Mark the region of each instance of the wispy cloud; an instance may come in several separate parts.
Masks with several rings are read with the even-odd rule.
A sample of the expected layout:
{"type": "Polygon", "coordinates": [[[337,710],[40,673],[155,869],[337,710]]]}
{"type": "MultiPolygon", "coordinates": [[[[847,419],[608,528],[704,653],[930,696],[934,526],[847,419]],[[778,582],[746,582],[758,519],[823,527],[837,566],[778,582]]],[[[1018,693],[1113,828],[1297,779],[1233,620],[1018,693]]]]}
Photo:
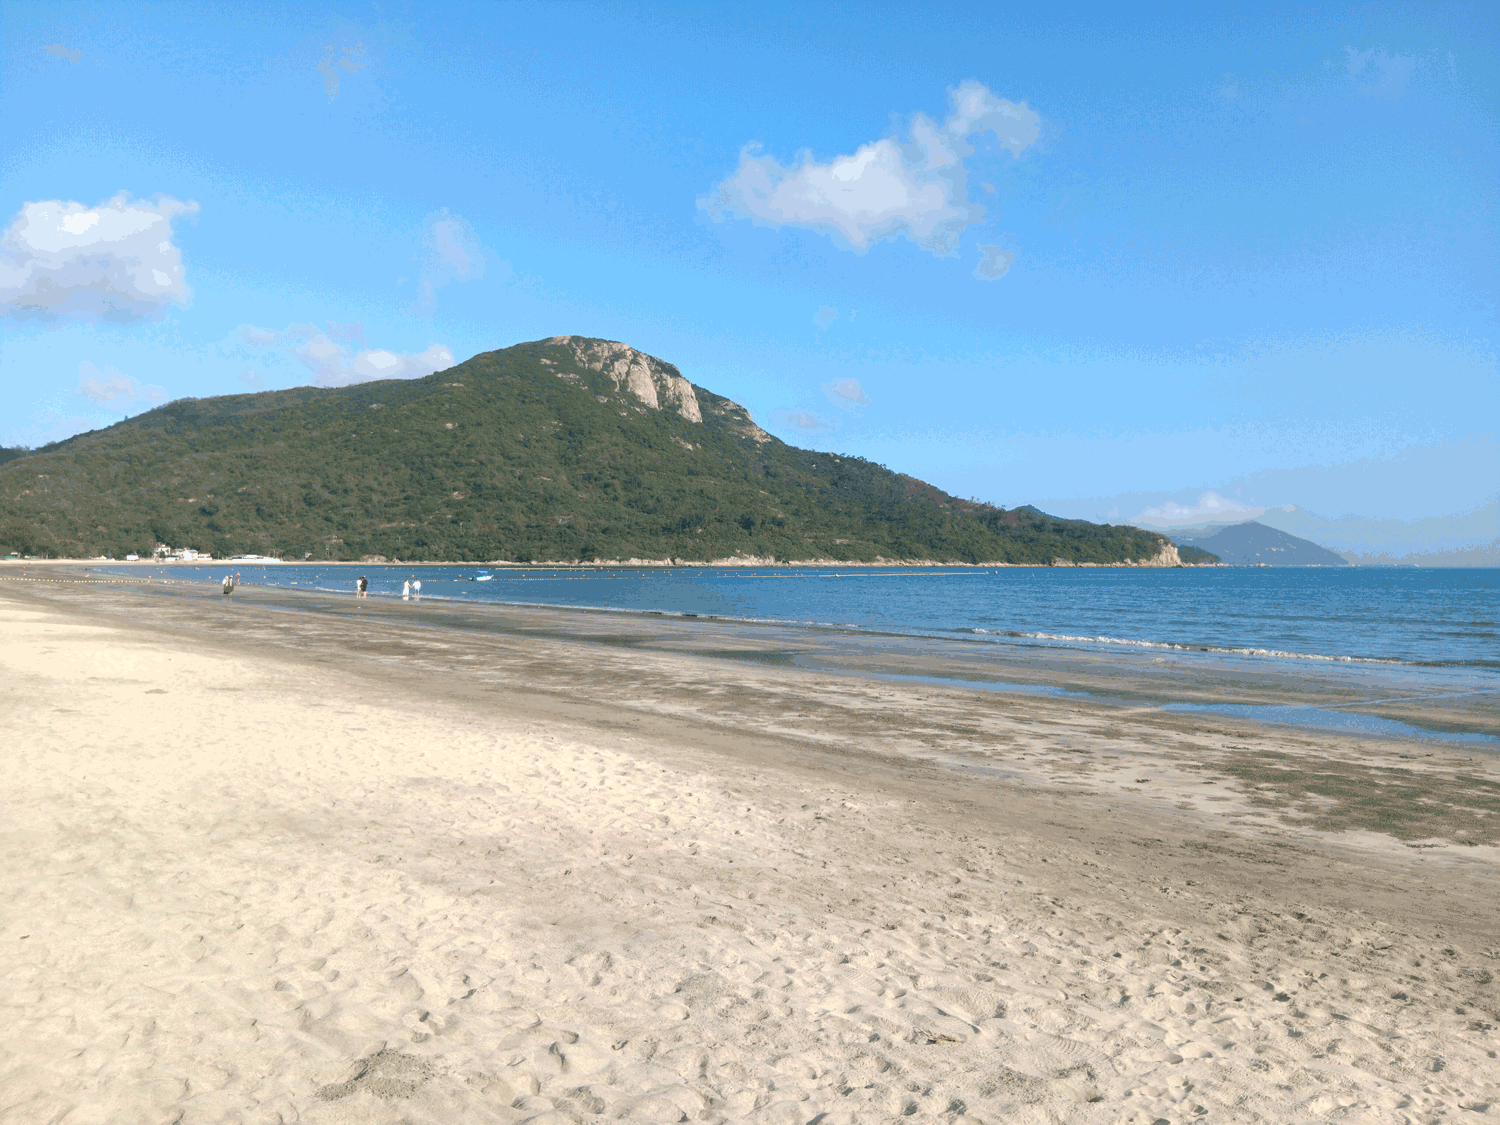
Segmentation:
{"type": "Polygon", "coordinates": [[[172,223],[177,217],[197,215],[199,204],[159,195],[151,202],[135,200],[122,193],[95,207],[55,200],[26,203],[0,239],[0,309],[13,318],[52,321],[135,321],[163,316],[168,304],[186,304],[190,297],[180,251],[173,241],[172,223]]]}
{"type": "Polygon", "coordinates": [[[1362,51],[1346,46],[1347,68],[1359,93],[1378,100],[1398,101],[1408,86],[1416,68],[1416,58],[1412,56],[1388,55],[1385,50],[1372,48],[1362,51]]]}
{"type": "Polygon", "coordinates": [[[1162,527],[1189,526],[1207,521],[1242,520],[1253,519],[1267,511],[1266,507],[1246,504],[1234,499],[1224,497],[1210,489],[1200,494],[1195,504],[1190,506],[1169,501],[1157,507],[1149,508],[1125,522],[1135,525],[1162,527]]]}
{"type": "Polygon", "coordinates": [[[243,324],[235,333],[243,342],[257,348],[277,348],[294,358],[311,372],[313,386],[336,387],[377,380],[421,378],[454,365],[453,353],[445,346],[433,343],[420,353],[400,353],[368,347],[363,324],[328,322],[326,330],[308,323],[294,323],[280,331],[243,324]]]}
{"type": "Polygon", "coordinates": [[[143,384],[132,378],[124,375],[111,365],[100,368],[91,362],[85,361],[79,364],[79,379],[77,394],[97,404],[107,404],[121,398],[127,404],[149,401],[159,401],[166,397],[165,389],[158,386],[143,384]]]}
{"type": "Polygon", "coordinates": [[[820,329],[826,329],[839,318],[839,309],[830,306],[822,305],[813,318],[813,323],[820,329]]]}
{"type": "Polygon", "coordinates": [[[846,411],[856,411],[858,407],[869,405],[873,402],[862,388],[857,380],[850,378],[822,384],[821,389],[830,402],[846,411]]]}
{"type": "Polygon", "coordinates": [[[238,381],[253,390],[262,389],[265,385],[265,379],[252,367],[247,367],[235,377],[238,381]]]}
{"type": "Polygon", "coordinates": [[[972,272],[972,276],[979,280],[988,281],[995,281],[1004,277],[1009,270],[1014,260],[1014,253],[1006,251],[996,245],[979,244],[977,248],[983,257],[972,272]]]}
{"type": "Polygon", "coordinates": [[[0,429],[0,446],[36,448],[83,432],[112,424],[116,419],[109,416],[109,412],[96,410],[89,413],[69,414],[56,409],[43,409],[23,419],[6,419],[4,423],[12,427],[8,430],[0,429]]]}
{"type": "Polygon", "coordinates": [[[952,114],[940,125],[922,114],[914,114],[905,137],[891,137],[861,145],[854,153],[820,164],[806,151],[787,167],[752,143],[741,151],[738,170],[697,203],[715,222],[737,217],[770,227],[794,226],[828,235],[840,247],[863,255],[875,242],[904,236],[938,257],[955,256],[960,233],[983,218],[986,208],[968,198],[966,158],[974,152],[968,138],[990,130],[1015,157],[1038,139],[1041,118],[1025,104],[998,98],[979,82],[967,81],[951,92],[952,114]]]}
{"type": "Polygon", "coordinates": [[[350,74],[365,68],[364,49],[362,43],[340,48],[329,46],[318,64],[318,70],[323,79],[327,95],[331,99],[338,95],[342,77],[340,70],[350,74]]]}
{"type": "Polygon", "coordinates": [[[836,424],[811,411],[788,409],[776,409],[771,412],[770,426],[774,429],[785,432],[791,430],[802,436],[830,432],[839,428],[836,424]]]}
{"type": "Polygon", "coordinates": [[[417,311],[430,312],[435,308],[437,291],[451,282],[483,279],[487,262],[478,236],[466,220],[444,208],[426,216],[419,258],[420,262],[419,296],[415,306],[417,311]]]}
{"type": "Polygon", "coordinates": [[[46,45],[43,49],[48,56],[61,59],[71,63],[77,63],[83,56],[82,50],[71,49],[59,44],[46,45]]]}

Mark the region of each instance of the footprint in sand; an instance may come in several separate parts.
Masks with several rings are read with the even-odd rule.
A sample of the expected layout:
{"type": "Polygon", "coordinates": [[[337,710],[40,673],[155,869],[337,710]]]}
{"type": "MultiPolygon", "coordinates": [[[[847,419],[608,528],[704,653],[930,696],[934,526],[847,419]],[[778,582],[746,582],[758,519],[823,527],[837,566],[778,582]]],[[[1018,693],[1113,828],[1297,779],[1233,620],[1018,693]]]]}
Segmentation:
{"type": "Polygon", "coordinates": [[[360,1061],[353,1076],[344,1082],[326,1085],[317,1090],[315,1096],[323,1101],[336,1101],[363,1091],[384,1099],[409,1097],[438,1072],[435,1066],[426,1060],[384,1049],[376,1054],[360,1061]]]}
{"type": "Polygon", "coordinates": [[[1057,1078],[1085,1068],[1097,1073],[1114,1073],[1115,1067],[1105,1055],[1084,1043],[1044,1033],[1034,1033],[1021,1040],[1015,1040],[1002,1051],[1006,1066],[1029,1076],[1039,1078],[1057,1078]]]}
{"type": "Polygon", "coordinates": [[[976,1024],[983,1020],[1005,1016],[1006,1004],[1000,994],[992,990],[976,986],[968,987],[937,987],[928,991],[928,995],[947,1012],[976,1024]]]}

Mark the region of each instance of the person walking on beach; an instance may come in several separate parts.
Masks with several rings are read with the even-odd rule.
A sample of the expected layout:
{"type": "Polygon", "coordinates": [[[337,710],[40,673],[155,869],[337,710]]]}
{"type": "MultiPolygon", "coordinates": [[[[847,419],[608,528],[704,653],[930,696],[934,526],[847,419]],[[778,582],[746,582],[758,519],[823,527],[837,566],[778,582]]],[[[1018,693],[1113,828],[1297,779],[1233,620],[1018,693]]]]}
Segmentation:
{"type": "Polygon", "coordinates": [[[402,595],[403,600],[409,600],[411,593],[411,583],[409,579],[403,582],[402,595]]]}
{"type": "Polygon", "coordinates": [[[357,578],[356,585],[356,590],[357,598],[365,598],[367,595],[367,586],[368,582],[366,576],[362,575],[357,578]]]}
{"type": "Polygon", "coordinates": [[[233,575],[227,575],[223,578],[222,585],[222,595],[227,596],[231,595],[234,589],[234,579],[233,575]]]}
{"type": "Polygon", "coordinates": [[[420,600],[421,592],[421,583],[420,579],[413,575],[412,582],[412,594],[415,599],[420,600]]]}

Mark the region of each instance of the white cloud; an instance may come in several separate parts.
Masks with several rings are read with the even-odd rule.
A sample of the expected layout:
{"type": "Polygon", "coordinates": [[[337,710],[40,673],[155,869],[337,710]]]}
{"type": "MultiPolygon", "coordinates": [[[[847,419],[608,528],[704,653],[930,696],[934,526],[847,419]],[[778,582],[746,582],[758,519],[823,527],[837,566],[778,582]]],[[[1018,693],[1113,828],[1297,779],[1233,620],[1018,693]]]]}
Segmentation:
{"type": "Polygon", "coordinates": [[[378,380],[421,378],[454,365],[452,350],[433,342],[421,353],[396,353],[383,349],[373,349],[366,346],[364,325],[356,323],[342,325],[330,321],[325,331],[311,324],[294,323],[282,332],[243,324],[236,332],[240,339],[256,347],[278,347],[301,362],[312,373],[311,384],[323,387],[337,387],[378,380]]]}
{"type": "Polygon", "coordinates": [[[873,402],[862,388],[857,380],[851,378],[821,384],[821,389],[828,401],[846,412],[858,414],[860,406],[868,406],[873,402]]]}
{"type": "Polygon", "coordinates": [[[1189,526],[1207,521],[1246,520],[1253,519],[1267,511],[1266,507],[1249,505],[1222,496],[1211,490],[1202,493],[1192,507],[1169,501],[1159,507],[1145,509],[1142,513],[1126,522],[1133,525],[1147,525],[1159,527],[1189,526]]]}
{"type": "Polygon", "coordinates": [[[265,379],[252,367],[248,367],[236,376],[237,380],[253,390],[261,390],[265,385],[265,379]]]}
{"type": "Polygon", "coordinates": [[[63,59],[70,63],[77,63],[83,55],[82,51],[68,48],[60,44],[50,44],[43,48],[46,54],[52,57],[63,59]]]}
{"type": "Polygon", "coordinates": [[[101,369],[91,362],[85,361],[79,364],[79,381],[77,393],[92,402],[99,404],[111,403],[118,398],[133,403],[149,400],[160,400],[165,398],[165,389],[158,386],[142,384],[130,377],[124,375],[111,365],[101,369]]]}
{"type": "Polygon", "coordinates": [[[738,169],[697,205],[717,222],[734,216],[772,227],[795,226],[827,234],[839,245],[862,255],[875,242],[904,236],[940,258],[956,254],[959,234],[984,216],[985,207],[968,199],[965,158],[974,152],[967,138],[985,131],[995,132],[1000,144],[1016,157],[1039,137],[1040,117],[1025,105],[998,98],[979,82],[967,81],[951,92],[952,113],[941,126],[922,114],[913,116],[906,139],[888,138],[862,145],[852,154],[821,164],[805,151],[792,166],[784,166],[752,144],[742,150],[738,169]]]}
{"type": "Polygon", "coordinates": [[[436,291],[451,282],[483,279],[486,268],[486,257],[477,235],[467,221],[444,208],[426,216],[420,254],[421,270],[419,283],[420,293],[416,308],[429,312],[436,306],[436,291]]]}
{"type": "Polygon", "coordinates": [[[179,216],[196,216],[200,206],[160,195],[152,202],[133,200],[123,192],[95,208],[58,200],[26,203],[0,239],[0,308],[16,319],[95,321],[132,321],[161,316],[169,304],[185,304],[189,298],[180,251],[173,242],[172,221],[179,216]]]}
{"type": "Polygon", "coordinates": [[[824,305],[818,309],[812,320],[819,329],[825,329],[839,318],[839,309],[824,305]]]}
{"type": "Polygon", "coordinates": [[[1009,270],[1014,260],[1014,254],[994,245],[979,244],[977,248],[982,253],[982,259],[972,272],[972,276],[979,280],[994,281],[1004,277],[1009,270]]]}

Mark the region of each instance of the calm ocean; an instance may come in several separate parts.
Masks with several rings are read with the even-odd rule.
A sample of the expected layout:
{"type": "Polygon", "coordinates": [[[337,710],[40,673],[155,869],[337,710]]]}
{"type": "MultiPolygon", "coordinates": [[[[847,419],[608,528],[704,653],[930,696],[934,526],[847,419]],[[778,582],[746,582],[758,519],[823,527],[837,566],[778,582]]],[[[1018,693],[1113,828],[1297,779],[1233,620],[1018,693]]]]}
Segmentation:
{"type": "MultiPolygon", "coordinates": [[[[1015,568],[990,570],[745,568],[611,570],[404,566],[335,567],[217,563],[205,566],[176,564],[148,568],[151,575],[212,581],[237,568],[245,583],[349,593],[358,574],[369,576],[371,597],[399,597],[404,579],[420,577],[424,598],[617,610],[862,629],[1096,650],[1205,650],[1275,661],[1362,661],[1466,671],[1482,680],[1500,677],[1500,569],[1338,568],[1227,568],[1150,570],[1087,568],[1015,568]]],[[[144,568],[93,568],[139,575],[144,568]]]]}

